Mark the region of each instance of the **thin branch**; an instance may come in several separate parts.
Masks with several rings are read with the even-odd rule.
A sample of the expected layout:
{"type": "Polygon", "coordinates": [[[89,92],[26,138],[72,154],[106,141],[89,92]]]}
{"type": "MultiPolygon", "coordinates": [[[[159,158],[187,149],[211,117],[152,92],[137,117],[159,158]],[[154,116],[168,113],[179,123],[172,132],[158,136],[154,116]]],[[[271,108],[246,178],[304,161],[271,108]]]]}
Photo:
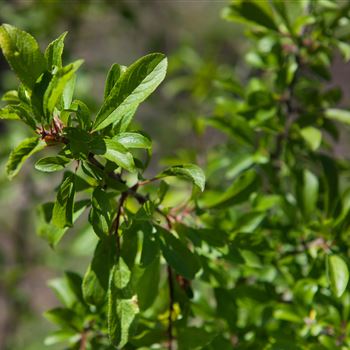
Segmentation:
{"type": "Polygon", "coordinates": [[[119,232],[120,220],[124,203],[128,195],[126,192],[123,192],[120,197],[119,201],[117,214],[115,220],[113,224],[113,228],[114,234],[116,238],[116,241],[117,253],[119,257],[120,251],[120,239],[119,232]]]}
{"type": "Polygon", "coordinates": [[[141,181],[137,184],[140,186],[146,185],[156,181],[161,179],[156,177],[154,178],[149,179],[147,180],[141,181]]]}
{"type": "Polygon", "coordinates": [[[84,329],[82,333],[81,332],[81,336],[79,350],[86,350],[87,344],[87,330],[84,329]]]}

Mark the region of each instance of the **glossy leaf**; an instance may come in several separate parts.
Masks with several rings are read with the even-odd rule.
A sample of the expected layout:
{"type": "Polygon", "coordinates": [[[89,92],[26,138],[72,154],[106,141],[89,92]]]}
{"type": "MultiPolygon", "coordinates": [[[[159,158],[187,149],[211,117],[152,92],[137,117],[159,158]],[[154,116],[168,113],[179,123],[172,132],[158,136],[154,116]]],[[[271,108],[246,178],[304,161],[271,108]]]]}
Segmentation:
{"type": "Polygon", "coordinates": [[[86,104],[83,102],[79,100],[74,100],[70,107],[70,109],[75,111],[79,123],[81,128],[84,130],[89,130],[91,125],[91,116],[90,111],[86,104]]]}
{"type": "Polygon", "coordinates": [[[53,117],[53,113],[54,109],[60,100],[66,86],[83,62],[81,59],[75,62],[64,67],[59,69],[54,75],[45,92],[43,101],[44,105],[44,110],[46,114],[47,119],[48,123],[53,117]]]}
{"type": "Polygon", "coordinates": [[[117,135],[113,137],[113,139],[121,144],[126,148],[136,148],[151,149],[152,145],[151,140],[147,137],[141,134],[134,132],[125,132],[117,135]]]}
{"type": "Polygon", "coordinates": [[[243,201],[247,200],[250,194],[256,189],[258,181],[257,177],[256,172],[252,170],[253,171],[248,171],[239,176],[228,189],[215,200],[209,204],[209,207],[214,208],[220,208],[229,206],[241,203],[243,201]]]}
{"type": "Polygon", "coordinates": [[[94,131],[101,130],[110,124],[118,121],[127,113],[134,109],[150,95],[162,81],[165,77],[167,65],[167,60],[163,54],[154,53],[143,57],[128,67],[111,91],[98,113],[93,127],[94,131]]]}
{"type": "Polygon", "coordinates": [[[113,267],[108,295],[108,330],[111,343],[115,346],[121,348],[126,344],[133,333],[135,319],[139,311],[136,297],[131,285],[131,273],[125,262],[120,257],[118,261],[113,267]]]}
{"type": "Polygon", "coordinates": [[[322,141],[322,135],[321,131],[313,127],[309,126],[310,127],[306,127],[301,130],[301,135],[304,139],[312,151],[313,151],[317,150],[320,146],[322,141]]]}
{"type": "Polygon", "coordinates": [[[75,180],[74,175],[68,175],[61,184],[58,190],[55,203],[53,208],[52,219],[52,223],[59,228],[71,227],[73,223],[74,202],[75,194],[75,180]]]}
{"type": "Polygon", "coordinates": [[[136,287],[138,297],[138,301],[140,310],[145,310],[149,308],[153,303],[157,297],[160,279],[160,275],[161,269],[159,255],[145,268],[142,275],[138,281],[137,288],[136,287]]]}
{"type": "Polygon", "coordinates": [[[104,98],[105,99],[108,97],[114,87],[121,76],[124,71],[125,73],[125,71],[127,67],[123,66],[120,65],[115,63],[111,67],[108,73],[105,85],[104,98]]]}
{"type": "Polygon", "coordinates": [[[325,111],[325,117],[332,120],[338,121],[345,124],[350,124],[350,111],[349,111],[342,109],[330,108],[325,111]]]}
{"type": "Polygon", "coordinates": [[[225,19],[251,22],[262,27],[266,28],[271,30],[278,31],[278,27],[276,25],[272,14],[268,7],[263,7],[264,1],[249,1],[239,0],[241,1],[236,1],[228,8],[224,11],[224,15],[225,19]]]}
{"type": "Polygon", "coordinates": [[[68,32],[64,32],[55,40],[49,44],[45,51],[45,57],[47,61],[48,68],[50,71],[54,69],[54,67],[61,68],[62,66],[62,55],[64,47],[64,41],[66,36],[68,32]]]}
{"type": "Polygon", "coordinates": [[[349,272],[348,267],[344,260],[340,256],[336,255],[327,256],[326,264],[327,262],[327,275],[330,286],[332,290],[336,297],[341,297],[345,290],[348,284],[349,278],[349,272]]]}
{"type": "Polygon", "coordinates": [[[168,176],[178,176],[176,177],[184,178],[190,181],[202,191],[204,191],[205,183],[205,177],[204,173],[201,168],[195,165],[191,164],[182,164],[184,165],[179,165],[173,166],[165,170],[156,177],[161,178],[168,176]]]}
{"type": "MultiPolygon", "coordinates": [[[[47,241],[53,247],[57,245],[67,231],[69,227],[60,228],[52,223],[52,217],[53,213],[54,203],[45,203],[38,208],[37,213],[37,231],[38,235],[47,241]]],[[[80,200],[82,201],[77,201],[74,205],[73,222],[75,222],[82,214],[85,210],[87,205],[89,204],[89,200],[80,200]]]]}
{"type": "Polygon", "coordinates": [[[79,317],[73,310],[66,308],[57,307],[57,308],[52,309],[44,313],[44,317],[56,324],[65,328],[79,330],[82,326],[82,321],[79,317]]]}
{"type": "Polygon", "coordinates": [[[43,158],[36,162],[35,167],[38,170],[44,172],[53,172],[63,170],[72,160],[63,156],[55,156],[53,157],[47,157],[43,158]]]}
{"type": "Polygon", "coordinates": [[[106,147],[106,153],[103,154],[103,157],[115,163],[119,166],[131,172],[135,171],[135,166],[132,154],[120,143],[114,139],[106,139],[104,140],[106,147]]]}
{"type": "Polygon", "coordinates": [[[108,290],[110,273],[113,263],[115,254],[114,249],[115,238],[107,235],[105,238],[99,241],[94,253],[93,259],[87,270],[83,280],[83,291],[84,299],[89,303],[93,305],[102,305],[106,299],[108,290]]]}
{"type": "Polygon", "coordinates": [[[159,235],[160,242],[160,246],[164,257],[170,266],[178,273],[186,278],[193,279],[200,268],[200,264],[198,259],[195,254],[188,249],[184,243],[177,238],[170,232],[159,226],[157,226],[157,231],[159,235]]]}
{"type": "Polygon", "coordinates": [[[0,119],[15,120],[20,120],[20,118],[16,112],[9,106],[5,107],[0,109],[0,119]]]}
{"type": "Polygon", "coordinates": [[[23,31],[8,24],[2,24],[0,28],[0,46],[6,59],[21,81],[25,86],[31,89],[41,74],[46,70],[47,66],[45,58],[41,51],[37,42],[31,35],[23,31]]]}
{"type": "Polygon", "coordinates": [[[6,166],[7,176],[11,179],[19,172],[25,161],[28,158],[35,153],[43,149],[45,144],[37,137],[35,137],[26,139],[19,144],[11,153],[7,162],[6,166]]]}
{"type": "Polygon", "coordinates": [[[307,170],[304,170],[303,175],[303,206],[305,214],[308,215],[312,214],[315,211],[318,197],[319,183],[317,178],[314,174],[307,170]]]}

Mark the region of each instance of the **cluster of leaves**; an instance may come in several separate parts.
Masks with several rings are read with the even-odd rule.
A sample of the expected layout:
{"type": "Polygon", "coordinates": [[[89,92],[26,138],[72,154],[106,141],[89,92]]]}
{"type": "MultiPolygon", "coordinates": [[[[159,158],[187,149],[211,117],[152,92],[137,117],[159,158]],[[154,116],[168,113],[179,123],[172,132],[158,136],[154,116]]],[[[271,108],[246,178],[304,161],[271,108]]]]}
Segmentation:
{"type": "MultiPolygon", "coordinates": [[[[340,89],[329,84],[334,56],[340,52],[346,61],[350,58],[349,3],[322,0],[293,2],[283,1],[234,1],[223,13],[226,20],[244,22],[248,27],[247,35],[253,44],[245,59],[255,72],[244,86],[232,77],[215,72],[215,87],[212,114],[197,121],[201,128],[214,127],[226,136],[226,140],[209,153],[207,161],[207,189],[201,197],[195,195],[204,188],[204,175],[198,167],[188,164],[170,167],[150,180],[142,177],[151,155],[151,141],[145,134],[132,129],[132,118],[138,106],[164,79],[167,61],[162,54],[149,54],[128,67],[113,65],[107,77],[103,104],[94,120],[85,103],[73,99],[75,73],[81,61],[62,67],[63,35],[51,44],[43,55],[34,39],[26,33],[7,25],[1,27],[0,44],[6,58],[21,81],[18,91],[10,91],[3,98],[9,105],[0,110],[0,118],[23,120],[39,135],[21,143],[10,156],[7,169],[10,177],[16,174],[27,157],[48,146],[56,151],[55,155],[40,159],[35,166],[38,170],[48,172],[65,170],[55,201],[40,206],[38,232],[54,246],[58,243],[66,231],[85,210],[89,210],[88,220],[99,240],[91,263],[83,277],[71,272],[50,283],[65,306],[46,312],[47,317],[61,328],[47,339],[47,343],[67,342],[70,349],[167,349],[207,349],[346,349],[350,347],[349,329],[350,293],[348,289],[349,244],[347,240],[350,226],[348,173],[349,165],[334,149],[341,135],[339,130],[350,123],[350,111],[338,108],[342,95],[340,89]],[[192,199],[170,208],[167,200],[171,185],[162,178],[175,176],[193,181],[192,199]]],[[[196,97],[207,94],[210,89],[198,89],[196,97]]]]}
{"type": "Polygon", "coordinates": [[[225,249],[216,250],[215,260],[202,265],[208,283],[214,287],[215,313],[210,316],[223,322],[223,333],[231,336],[231,344],[221,348],[256,349],[348,349],[350,345],[349,328],[349,310],[350,294],[347,287],[349,276],[349,189],[348,178],[349,164],[335,149],[350,122],[350,112],[338,107],[342,97],[341,89],[331,84],[331,67],[335,56],[343,55],[345,61],[349,60],[350,47],[349,2],[321,1],[235,1],[223,11],[223,17],[230,21],[244,22],[252,45],[245,57],[245,62],[253,68],[250,78],[243,86],[233,78],[217,79],[215,85],[220,87],[213,101],[214,107],[211,115],[200,119],[199,124],[216,128],[228,137],[226,144],[221,143],[208,157],[207,176],[207,189],[198,204],[204,212],[201,219],[206,227],[227,232],[225,249]]]}
{"type": "Polygon", "coordinates": [[[27,158],[48,147],[54,153],[35,162],[35,169],[46,173],[64,171],[63,178],[57,189],[55,201],[43,204],[38,210],[38,234],[47,240],[51,246],[57,245],[65,233],[84,212],[88,210],[88,220],[98,238],[95,253],[84,277],[68,271],[63,279],[53,280],[51,284],[64,306],[46,312],[46,317],[62,328],[46,340],[48,344],[64,341],[69,343],[71,349],[107,349],[111,346],[136,348],[139,344],[172,343],[173,331],[173,322],[178,316],[174,297],[175,289],[190,289],[190,279],[194,278],[200,267],[197,256],[190,249],[187,239],[171,232],[181,208],[171,208],[164,204],[170,186],[162,179],[175,176],[192,182],[194,187],[184,205],[187,215],[191,216],[195,208],[189,200],[204,189],[204,175],[200,168],[192,164],[173,165],[151,179],[145,179],[143,175],[151,155],[152,144],[150,138],[143,133],[132,129],[132,119],[139,105],[152,93],[165,77],[167,61],[164,55],[156,53],[145,56],[128,67],[115,64],[111,67],[106,80],[103,104],[93,120],[88,106],[79,100],[73,100],[76,72],[83,61],[78,61],[62,66],[62,55],[66,33],[51,43],[42,54],[37,41],[26,32],[5,23],[0,28],[0,45],[6,59],[20,80],[19,90],[7,92],[2,99],[8,104],[0,110],[0,119],[20,120],[29,126],[36,135],[21,142],[12,152],[7,163],[7,173],[10,178],[15,177],[27,158]],[[141,191],[156,180],[160,181],[159,190],[141,191]],[[157,291],[164,283],[167,287],[161,294],[157,291]]]}

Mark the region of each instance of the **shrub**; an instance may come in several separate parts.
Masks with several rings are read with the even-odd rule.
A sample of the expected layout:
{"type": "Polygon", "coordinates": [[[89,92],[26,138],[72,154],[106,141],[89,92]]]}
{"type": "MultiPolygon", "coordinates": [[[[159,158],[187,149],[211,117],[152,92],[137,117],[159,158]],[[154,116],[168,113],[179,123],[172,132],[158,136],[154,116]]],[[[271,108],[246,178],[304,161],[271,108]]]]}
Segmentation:
{"type": "Polygon", "coordinates": [[[210,151],[206,166],[208,181],[204,195],[204,174],[198,166],[188,163],[171,166],[150,179],[144,174],[151,156],[151,138],[144,133],[133,128],[132,119],[138,107],[157,87],[165,77],[167,61],[163,54],[146,55],[128,67],[114,64],[108,73],[102,106],[93,119],[87,104],[73,98],[76,71],[83,62],[77,61],[64,66],[61,59],[65,33],[49,45],[43,55],[34,37],[5,23],[0,30],[0,45],[5,57],[20,80],[19,90],[6,93],[2,99],[8,104],[0,110],[1,119],[17,119],[26,123],[36,136],[22,141],[10,155],[6,169],[10,178],[16,175],[27,158],[49,147],[54,154],[38,160],[34,167],[41,172],[65,171],[54,202],[43,204],[38,211],[38,233],[54,247],[80,216],[87,219],[98,239],[94,256],[84,276],[70,271],[51,284],[63,305],[47,312],[46,317],[58,326],[59,330],[47,338],[46,343],[66,342],[69,349],[233,349],[347,349],[350,345],[348,330],[350,295],[348,291],[349,212],[348,161],[334,150],[340,139],[340,130],[350,123],[350,112],[339,108],[342,94],[339,88],[330,85],[332,60],[339,51],[347,61],[350,57],[348,21],[349,4],[324,1],[294,2],[236,1],[222,12],[226,19],[248,24],[247,36],[253,44],[246,57],[247,63],[253,68],[251,78],[243,85],[231,76],[217,76],[214,98],[206,102],[213,107],[210,116],[197,119],[198,126],[213,127],[226,135],[226,140],[210,151]],[[175,201],[173,177],[193,182],[192,193],[187,186],[187,198],[175,201]]]}

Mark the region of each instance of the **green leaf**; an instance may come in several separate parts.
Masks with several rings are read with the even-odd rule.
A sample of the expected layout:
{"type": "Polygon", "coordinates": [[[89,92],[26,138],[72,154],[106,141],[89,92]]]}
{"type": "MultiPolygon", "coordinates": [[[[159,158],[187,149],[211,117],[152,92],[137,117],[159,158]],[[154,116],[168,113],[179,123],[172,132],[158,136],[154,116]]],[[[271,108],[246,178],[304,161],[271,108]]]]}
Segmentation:
{"type": "Polygon", "coordinates": [[[136,297],[131,286],[131,273],[126,263],[120,257],[117,263],[113,267],[108,296],[108,328],[110,340],[113,345],[119,348],[125,346],[134,331],[135,320],[139,310],[136,297]]]}
{"type": "Polygon", "coordinates": [[[55,40],[49,44],[45,51],[45,57],[47,61],[48,67],[48,68],[51,72],[55,67],[61,68],[62,66],[62,55],[64,47],[64,41],[66,36],[68,32],[65,32],[62,34],[55,40]]]}
{"type": "Polygon", "coordinates": [[[26,159],[35,153],[41,150],[45,147],[45,143],[41,141],[38,137],[35,137],[26,139],[19,144],[11,153],[9,157],[8,161],[6,165],[7,176],[11,179],[17,174],[23,165],[26,159]]]}
{"type": "Polygon", "coordinates": [[[296,284],[293,289],[293,291],[294,299],[301,303],[305,305],[311,305],[313,301],[313,299],[315,295],[318,290],[318,286],[317,281],[313,281],[312,279],[300,279],[296,284]]]}
{"type": "Polygon", "coordinates": [[[36,129],[36,122],[33,114],[31,108],[27,105],[23,103],[19,104],[21,105],[12,105],[11,108],[19,117],[22,120],[29,126],[34,130],[36,129]]]}
{"type": "Polygon", "coordinates": [[[103,239],[109,234],[111,229],[115,213],[115,210],[113,200],[115,194],[104,191],[100,188],[96,187],[92,194],[92,206],[89,217],[89,220],[93,228],[96,235],[103,239]]]}
{"type": "Polygon", "coordinates": [[[230,206],[238,204],[248,199],[250,195],[256,188],[258,183],[258,179],[255,171],[249,170],[244,173],[234,180],[233,184],[228,188],[226,190],[223,194],[219,195],[219,197],[208,203],[208,207],[213,208],[221,208],[230,206]]]}
{"type": "Polygon", "coordinates": [[[348,43],[340,41],[338,41],[337,44],[336,44],[346,63],[347,62],[350,60],[350,45],[348,43]]]}
{"type": "Polygon", "coordinates": [[[250,1],[240,0],[241,1],[236,1],[229,7],[225,9],[223,13],[223,17],[228,20],[237,21],[248,21],[260,26],[271,30],[278,31],[278,28],[274,21],[273,15],[269,7],[263,5],[264,2],[251,0],[250,1]]]}
{"type": "Polygon", "coordinates": [[[133,132],[125,132],[117,135],[113,137],[113,139],[121,144],[126,148],[137,148],[150,149],[152,148],[152,144],[151,140],[147,137],[139,133],[133,132]]]}
{"type": "Polygon", "coordinates": [[[16,104],[20,103],[20,98],[19,100],[18,92],[15,90],[10,90],[6,92],[5,92],[3,96],[2,95],[1,100],[7,103],[8,104],[13,105],[11,104],[16,104]]]}
{"type": "Polygon", "coordinates": [[[84,298],[89,304],[96,305],[102,305],[106,299],[109,285],[109,279],[111,268],[112,268],[115,254],[115,237],[111,236],[106,236],[105,238],[99,241],[96,247],[92,261],[88,268],[83,280],[83,292],[84,298]]]}
{"type": "Polygon", "coordinates": [[[168,176],[175,176],[184,178],[191,181],[194,185],[195,185],[202,191],[204,191],[205,183],[205,177],[204,173],[201,168],[195,165],[191,164],[181,164],[183,165],[179,165],[173,166],[165,170],[156,177],[158,178],[162,178],[168,176]]]}
{"type": "Polygon", "coordinates": [[[303,323],[303,319],[298,313],[298,311],[294,306],[285,304],[281,304],[276,306],[276,307],[273,315],[275,319],[287,321],[289,322],[302,324],[303,323]]]}
{"type": "Polygon", "coordinates": [[[318,193],[319,185],[318,178],[312,173],[308,170],[304,170],[303,175],[303,209],[306,216],[308,216],[314,213],[316,206],[318,197],[318,193]]]}
{"type": "Polygon", "coordinates": [[[167,64],[167,60],[163,54],[155,53],[143,57],[128,67],[112,89],[109,95],[103,104],[96,117],[93,129],[95,131],[103,129],[110,124],[118,121],[127,113],[134,109],[150,95],[164,79],[166,72],[167,64]]]}
{"type": "MultiPolygon", "coordinates": [[[[38,208],[37,213],[37,223],[36,223],[38,235],[47,241],[53,247],[57,245],[67,231],[68,227],[60,228],[52,223],[52,218],[54,203],[45,203],[38,208]]],[[[73,223],[77,220],[84,211],[89,203],[88,199],[75,202],[74,205],[73,223]]]]}
{"type": "Polygon", "coordinates": [[[12,106],[7,106],[5,107],[0,109],[0,119],[15,120],[20,120],[20,118],[16,112],[10,107],[12,106]]]}
{"type": "Polygon", "coordinates": [[[336,160],[332,157],[322,154],[319,157],[321,164],[322,164],[324,176],[322,176],[325,193],[324,198],[325,210],[328,215],[332,215],[333,212],[338,204],[340,196],[339,195],[339,171],[336,160]]]}
{"type": "Polygon", "coordinates": [[[91,120],[90,111],[86,104],[79,100],[74,100],[70,107],[71,110],[75,111],[77,118],[78,121],[82,130],[89,130],[91,125],[91,120]]]}
{"type": "Polygon", "coordinates": [[[341,122],[345,124],[350,124],[350,111],[345,110],[341,109],[327,109],[325,112],[325,117],[329,119],[334,120],[341,122]]]}
{"type": "Polygon", "coordinates": [[[326,263],[326,267],[328,280],[332,290],[336,297],[341,297],[345,290],[347,286],[349,278],[349,273],[347,265],[341,257],[337,255],[331,255],[327,256],[326,263]]]}
{"type": "Polygon", "coordinates": [[[181,347],[181,349],[201,349],[205,348],[206,345],[211,342],[215,335],[214,333],[208,333],[205,329],[201,328],[193,327],[187,327],[179,329],[179,334],[178,336],[179,340],[179,344],[181,347]]]}
{"type": "Polygon", "coordinates": [[[73,343],[79,340],[81,336],[78,331],[70,330],[59,330],[54,332],[45,338],[44,343],[44,345],[49,346],[54,345],[58,343],[65,342],[69,342],[73,343]]]}
{"type": "Polygon", "coordinates": [[[113,139],[104,139],[104,140],[106,147],[106,152],[107,153],[103,154],[103,157],[115,163],[119,166],[131,172],[135,171],[135,167],[134,160],[132,155],[122,144],[117,141],[113,139]]]}
{"type": "Polygon", "coordinates": [[[130,124],[132,121],[132,119],[137,110],[137,107],[139,106],[134,106],[136,107],[132,108],[127,112],[126,112],[120,120],[120,121],[115,124],[118,126],[119,132],[125,132],[128,128],[130,124]]]}
{"type": "Polygon", "coordinates": [[[87,155],[91,152],[95,154],[101,155],[106,152],[106,146],[105,142],[100,135],[96,134],[92,134],[85,130],[83,130],[77,127],[64,127],[65,135],[69,141],[69,146],[72,153],[74,157],[78,159],[80,158],[84,158],[83,155],[87,155]]]}
{"type": "Polygon", "coordinates": [[[67,282],[68,287],[72,292],[77,302],[85,306],[85,302],[83,297],[82,288],[82,278],[78,273],[70,271],[65,271],[65,278],[67,282]]]}
{"type": "Polygon", "coordinates": [[[174,226],[176,231],[180,237],[185,237],[191,240],[195,247],[196,246],[201,247],[203,241],[208,243],[209,246],[214,247],[223,247],[226,245],[228,237],[227,233],[217,228],[212,229],[208,228],[196,228],[184,225],[179,223],[174,226]]]}
{"type": "Polygon", "coordinates": [[[82,328],[83,323],[83,319],[82,319],[71,309],[58,307],[53,309],[52,309],[44,313],[44,317],[48,319],[50,321],[62,327],[63,328],[68,328],[72,329],[79,330],[82,328]]]}
{"type": "Polygon", "coordinates": [[[53,172],[62,170],[73,160],[62,156],[57,155],[59,156],[47,157],[43,158],[36,162],[35,167],[38,170],[44,172],[53,172]]]}
{"type": "Polygon", "coordinates": [[[53,210],[52,217],[52,223],[59,228],[70,227],[73,225],[74,200],[75,196],[75,178],[73,174],[68,175],[61,184],[59,188],[53,210]]]}
{"type": "Polygon", "coordinates": [[[69,281],[68,280],[65,275],[65,277],[52,279],[53,280],[49,280],[48,285],[54,292],[56,296],[60,301],[62,303],[68,308],[71,308],[77,301],[76,295],[75,294],[70,287],[69,281]]]}
{"type": "Polygon", "coordinates": [[[41,51],[37,42],[31,35],[23,31],[8,24],[3,24],[0,28],[0,46],[6,59],[21,81],[25,86],[31,89],[41,74],[46,70],[47,66],[45,58],[41,51]]]}
{"type": "Polygon", "coordinates": [[[192,252],[186,246],[182,241],[177,238],[170,232],[160,226],[156,226],[157,231],[159,235],[160,242],[160,246],[164,257],[170,266],[178,273],[184,277],[188,279],[193,279],[200,268],[199,258],[192,252]]]}
{"type": "Polygon", "coordinates": [[[42,122],[42,117],[44,114],[44,105],[43,98],[44,100],[44,95],[52,79],[52,77],[51,73],[47,72],[46,72],[40,76],[37,81],[34,85],[32,91],[32,93],[30,99],[32,110],[34,114],[36,117],[37,121],[42,122]]]}
{"type": "Polygon", "coordinates": [[[110,94],[113,88],[119,79],[123,72],[125,72],[125,71],[127,67],[123,66],[120,65],[115,63],[111,67],[108,73],[105,85],[104,96],[105,101],[106,99],[110,94]]]}
{"type": "Polygon", "coordinates": [[[83,62],[82,60],[79,60],[66,66],[59,69],[55,74],[49,84],[45,92],[43,101],[44,105],[44,109],[47,119],[48,124],[53,117],[53,112],[55,107],[59,103],[63,93],[66,86],[73,77],[78,68],[80,67],[83,62]]]}
{"type": "MultiPolygon", "coordinates": [[[[140,266],[143,268],[147,267],[150,264],[158,257],[160,253],[159,242],[156,235],[153,232],[153,228],[152,224],[148,221],[149,217],[146,213],[144,220],[138,224],[141,232],[143,233],[142,250],[140,261],[140,266]]],[[[144,211],[142,207],[137,215],[143,215],[144,211]]]]}
{"type": "Polygon", "coordinates": [[[145,310],[149,308],[153,303],[157,297],[158,293],[160,277],[160,259],[158,255],[151,263],[146,266],[142,275],[138,281],[137,287],[137,291],[139,306],[141,310],[145,310]]]}
{"type": "Polygon", "coordinates": [[[63,107],[64,109],[68,109],[72,106],[71,105],[73,98],[75,88],[76,80],[76,76],[74,73],[73,76],[69,79],[64,88],[62,95],[62,101],[63,107]]]}
{"type": "Polygon", "coordinates": [[[312,151],[314,151],[318,149],[321,144],[322,140],[322,135],[321,131],[314,127],[309,126],[304,128],[300,130],[301,135],[308,145],[312,151]]]}

